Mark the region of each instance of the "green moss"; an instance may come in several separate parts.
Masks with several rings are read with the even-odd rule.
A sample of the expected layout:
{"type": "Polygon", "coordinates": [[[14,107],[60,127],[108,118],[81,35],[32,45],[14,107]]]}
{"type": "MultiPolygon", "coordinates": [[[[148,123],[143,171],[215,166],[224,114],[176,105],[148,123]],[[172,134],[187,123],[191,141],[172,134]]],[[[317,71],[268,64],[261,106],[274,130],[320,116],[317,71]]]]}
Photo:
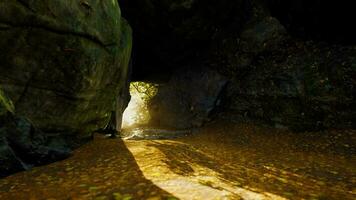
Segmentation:
{"type": "MultiPolygon", "coordinates": [[[[132,46],[132,32],[130,26],[121,16],[119,4],[115,1],[99,1],[95,0],[79,1],[72,0],[64,1],[36,0],[23,2],[19,1],[5,0],[0,2],[0,23],[2,28],[0,32],[0,46],[3,52],[0,56],[0,84],[7,85],[4,90],[12,99],[16,99],[16,113],[27,118],[38,128],[46,132],[63,132],[79,138],[86,138],[95,130],[105,127],[110,118],[111,112],[116,108],[115,103],[120,93],[127,84],[128,67],[132,46]]],[[[12,107],[7,105],[6,111],[12,107]]]]}
{"type": "Polygon", "coordinates": [[[12,102],[5,94],[0,87],[0,115],[4,114],[4,112],[10,112],[14,113],[15,109],[15,108],[12,102]]]}

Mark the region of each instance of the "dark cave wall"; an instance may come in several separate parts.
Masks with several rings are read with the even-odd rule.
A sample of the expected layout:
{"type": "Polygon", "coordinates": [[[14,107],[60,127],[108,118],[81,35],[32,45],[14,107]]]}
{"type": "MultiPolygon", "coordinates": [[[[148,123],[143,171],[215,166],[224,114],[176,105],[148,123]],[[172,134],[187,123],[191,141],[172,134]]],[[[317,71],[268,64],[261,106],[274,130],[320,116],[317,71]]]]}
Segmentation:
{"type": "Polygon", "coordinates": [[[129,22],[133,29],[133,36],[135,39],[133,46],[134,66],[139,66],[133,69],[134,79],[164,79],[175,69],[189,65],[190,67],[200,65],[208,59],[215,50],[215,46],[222,40],[240,32],[247,19],[251,14],[251,6],[249,2],[245,0],[239,0],[235,1],[225,0],[216,1],[212,0],[180,0],[176,1],[162,0],[119,0],[122,10],[122,14],[129,22]],[[153,78],[148,77],[153,76],[153,78]]]}
{"type": "Polygon", "coordinates": [[[174,69],[188,65],[192,66],[203,65],[219,65],[223,61],[220,54],[229,54],[225,51],[237,51],[239,35],[244,28],[249,24],[268,16],[276,18],[287,30],[289,35],[299,39],[348,45],[354,44],[356,31],[351,27],[356,16],[350,1],[345,1],[297,0],[284,1],[280,0],[224,0],[220,1],[186,0],[173,1],[169,0],[118,0],[122,7],[122,13],[129,21],[134,30],[134,60],[136,68],[134,74],[137,79],[147,79],[147,75],[168,74],[174,69]]]}
{"type": "Polygon", "coordinates": [[[123,8],[123,14],[134,28],[134,79],[156,81],[163,77],[168,79],[172,71],[181,68],[209,68],[217,71],[230,79],[223,106],[225,111],[222,116],[238,121],[250,121],[282,128],[288,128],[299,131],[329,128],[355,128],[355,69],[356,59],[350,20],[352,15],[349,11],[348,4],[317,1],[275,1],[271,0],[207,1],[192,0],[172,1],[163,1],[119,0],[123,8]]]}
{"type": "Polygon", "coordinates": [[[345,44],[356,43],[356,38],[354,37],[356,30],[350,27],[356,17],[356,14],[353,9],[353,2],[344,0],[338,1],[307,0],[291,0],[287,1],[279,0],[263,0],[266,7],[268,7],[272,15],[280,20],[281,22],[294,36],[308,39],[321,40],[337,43],[343,43],[345,44]]]}

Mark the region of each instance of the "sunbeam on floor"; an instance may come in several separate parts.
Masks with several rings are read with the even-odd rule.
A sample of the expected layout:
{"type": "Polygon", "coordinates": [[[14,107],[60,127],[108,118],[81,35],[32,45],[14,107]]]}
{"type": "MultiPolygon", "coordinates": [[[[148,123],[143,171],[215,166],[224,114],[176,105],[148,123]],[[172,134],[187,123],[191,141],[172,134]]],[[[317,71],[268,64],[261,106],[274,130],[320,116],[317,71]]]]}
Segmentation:
{"type": "MultiPolygon", "coordinates": [[[[135,158],[146,179],[150,180],[157,186],[178,198],[184,200],[201,199],[208,200],[229,199],[233,200],[237,199],[254,200],[264,200],[271,199],[280,200],[287,199],[271,193],[259,191],[253,188],[245,187],[241,187],[240,183],[227,180],[220,177],[219,172],[216,172],[213,168],[209,168],[193,162],[189,162],[190,159],[179,160],[173,161],[177,168],[175,169],[170,169],[168,162],[170,162],[163,152],[160,152],[160,149],[156,146],[169,144],[171,148],[177,150],[175,147],[183,145],[186,150],[193,149],[179,142],[158,141],[153,142],[145,142],[146,144],[145,149],[130,142],[126,143],[129,149],[135,158]]],[[[206,160],[207,155],[194,148],[195,152],[193,156],[201,154],[203,156],[195,159],[202,159],[202,162],[206,161],[213,165],[217,164],[217,168],[219,163],[213,162],[213,158],[210,157],[206,160]]]]}
{"type": "Polygon", "coordinates": [[[296,199],[319,200],[327,199],[344,200],[352,200],[356,198],[355,182],[355,156],[349,143],[355,137],[355,131],[350,131],[322,133],[319,141],[310,139],[319,133],[311,133],[299,136],[289,132],[247,125],[239,125],[222,122],[217,122],[207,126],[192,135],[168,140],[151,140],[143,139],[135,140],[109,139],[97,134],[94,141],[76,150],[73,156],[66,160],[15,174],[0,180],[0,199],[12,200],[33,199],[67,199],[84,200],[88,199],[103,200],[204,200],[223,200],[296,199]],[[324,139],[328,141],[337,135],[341,135],[332,145],[326,146],[324,139]]]}

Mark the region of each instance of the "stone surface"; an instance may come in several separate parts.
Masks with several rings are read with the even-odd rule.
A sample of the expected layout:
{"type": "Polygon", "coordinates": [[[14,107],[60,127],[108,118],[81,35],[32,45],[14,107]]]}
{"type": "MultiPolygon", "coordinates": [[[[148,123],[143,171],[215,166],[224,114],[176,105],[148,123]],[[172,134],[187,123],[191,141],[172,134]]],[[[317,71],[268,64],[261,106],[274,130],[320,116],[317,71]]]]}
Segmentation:
{"type": "Polygon", "coordinates": [[[31,167],[45,164],[65,158],[69,156],[71,151],[68,145],[53,145],[47,137],[40,131],[32,126],[30,122],[23,117],[19,117],[14,114],[14,108],[11,102],[0,89],[0,164],[0,177],[3,177],[13,173],[31,168],[31,167]]]}
{"type": "Polygon", "coordinates": [[[356,17],[356,14],[353,9],[353,2],[349,1],[342,1],[338,2],[314,0],[290,0],[286,1],[280,0],[258,0],[264,2],[267,8],[268,7],[271,14],[279,19],[292,35],[307,39],[322,40],[326,40],[334,42],[342,42],[346,44],[355,43],[356,41],[354,36],[356,32],[350,25],[356,17]]]}
{"type": "Polygon", "coordinates": [[[157,0],[119,0],[123,15],[128,20],[134,31],[133,34],[135,39],[134,46],[134,69],[133,74],[135,79],[148,79],[153,78],[165,79],[170,73],[176,69],[188,66],[206,67],[205,63],[209,58],[217,49],[221,41],[232,35],[238,35],[245,23],[251,12],[250,4],[249,0],[187,0],[177,0],[173,1],[157,0]]]}
{"type": "Polygon", "coordinates": [[[271,125],[280,128],[288,128],[296,131],[317,130],[328,128],[355,128],[356,124],[355,85],[356,81],[355,54],[356,47],[351,45],[333,44],[326,42],[300,40],[289,35],[285,28],[274,18],[267,15],[258,8],[258,9],[242,31],[239,37],[239,41],[235,47],[225,46],[220,62],[225,63],[225,67],[220,67],[220,71],[232,79],[229,85],[226,99],[223,103],[226,109],[222,116],[239,122],[246,121],[271,125]]]}
{"type": "Polygon", "coordinates": [[[244,53],[256,54],[269,50],[277,49],[281,43],[285,40],[287,33],[285,29],[276,18],[275,18],[269,16],[262,19],[247,25],[240,35],[240,51],[244,53]]]}
{"type": "Polygon", "coordinates": [[[159,86],[157,95],[151,99],[148,105],[151,118],[150,124],[156,126],[180,129],[187,129],[201,126],[205,121],[209,120],[209,115],[219,104],[222,92],[227,83],[227,79],[214,71],[205,69],[197,69],[193,70],[189,69],[183,69],[175,72],[171,79],[168,83],[159,86]]]}
{"type": "MultiPolygon", "coordinates": [[[[297,131],[322,129],[329,128],[355,128],[356,110],[355,99],[355,86],[356,82],[355,78],[356,70],[355,66],[356,56],[356,47],[345,47],[338,45],[331,45],[312,42],[299,42],[292,40],[278,50],[269,50],[256,55],[250,60],[253,60],[247,69],[241,69],[237,68],[238,73],[233,77],[233,80],[228,89],[227,102],[223,102],[229,112],[235,114],[234,119],[238,121],[251,121],[268,124],[276,127],[285,128],[290,128],[297,131]]],[[[236,66],[242,65],[237,63],[236,66]]]]}
{"type": "Polygon", "coordinates": [[[80,139],[90,137],[91,132],[104,127],[108,122],[116,100],[120,92],[126,84],[131,47],[131,29],[125,20],[121,17],[120,9],[117,1],[104,1],[94,0],[42,1],[38,0],[24,1],[2,0],[0,4],[0,45],[1,49],[0,56],[0,84],[14,102],[18,114],[27,118],[38,128],[42,130],[48,135],[55,137],[74,136],[80,139]]]}
{"type": "MultiPolygon", "coordinates": [[[[136,45],[134,67],[134,77],[156,82],[154,75],[161,74],[167,77],[176,69],[192,66],[214,69],[231,80],[227,90],[227,95],[223,102],[225,112],[221,115],[237,122],[248,121],[283,128],[289,128],[297,131],[330,128],[356,128],[355,84],[355,52],[353,32],[350,27],[353,13],[348,11],[349,4],[337,4],[321,1],[294,0],[288,1],[263,0],[237,1],[202,1],[198,0],[186,1],[153,1],[121,0],[126,16],[137,32],[135,36],[140,39],[136,45]],[[346,12],[338,14],[342,9],[346,12]]],[[[182,112],[177,109],[175,113],[182,112]]]]}

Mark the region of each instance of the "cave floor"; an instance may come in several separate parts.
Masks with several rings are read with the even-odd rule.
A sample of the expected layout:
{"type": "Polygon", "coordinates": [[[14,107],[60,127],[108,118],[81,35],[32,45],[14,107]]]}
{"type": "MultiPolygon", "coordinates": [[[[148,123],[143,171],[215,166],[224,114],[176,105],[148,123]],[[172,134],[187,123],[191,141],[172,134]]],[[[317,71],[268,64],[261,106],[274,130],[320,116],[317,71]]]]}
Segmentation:
{"type": "Polygon", "coordinates": [[[209,125],[192,135],[177,139],[167,140],[133,140],[109,139],[99,135],[95,137],[94,141],[76,150],[73,156],[68,159],[45,166],[35,168],[26,172],[21,172],[0,180],[0,199],[8,200],[35,199],[95,199],[99,200],[112,199],[116,200],[145,199],[153,200],[166,199],[170,200],[179,199],[185,199],[189,200],[198,199],[206,200],[213,199],[248,199],[252,200],[265,199],[311,199],[320,200],[333,199],[337,200],[356,199],[356,131],[352,130],[305,133],[296,134],[285,131],[247,125],[240,125],[223,122],[217,122],[209,125]]]}

